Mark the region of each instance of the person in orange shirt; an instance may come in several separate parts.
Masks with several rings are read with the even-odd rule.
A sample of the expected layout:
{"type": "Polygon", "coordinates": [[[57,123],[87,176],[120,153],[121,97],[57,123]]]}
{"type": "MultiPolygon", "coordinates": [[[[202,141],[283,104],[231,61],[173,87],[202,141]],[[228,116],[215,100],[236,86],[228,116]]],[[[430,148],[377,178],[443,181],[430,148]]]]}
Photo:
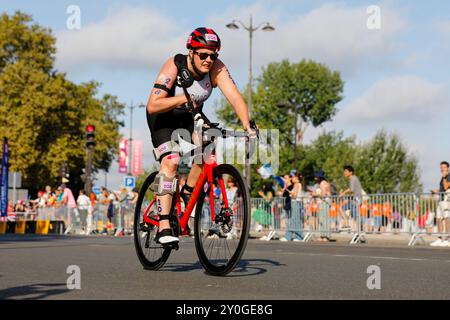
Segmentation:
{"type": "Polygon", "coordinates": [[[373,218],[373,223],[374,231],[379,232],[382,224],[381,217],[382,209],[380,204],[376,203],[375,203],[371,205],[371,210],[373,218]]]}
{"type": "Polygon", "coordinates": [[[330,227],[336,231],[338,231],[338,219],[339,205],[336,203],[332,203],[329,210],[329,216],[331,221],[331,225],[330,227]]]}
{"type": "Polygon", "coordinates": [[[360,205],[359,209],[360,215],[362,219],[362,230],[364,230],[367,232],[372,232],[372,227],[369,215],[369,206],[367,202],[365,201],[360,205]]]}
{"type": "Polygon", "coordinates": [[[381,232],[385,232],[388,225],[391,220],[392,210],[392,208],[390,204],[388,203],[384,203],[382,207],[382,225],[381,232]]]}

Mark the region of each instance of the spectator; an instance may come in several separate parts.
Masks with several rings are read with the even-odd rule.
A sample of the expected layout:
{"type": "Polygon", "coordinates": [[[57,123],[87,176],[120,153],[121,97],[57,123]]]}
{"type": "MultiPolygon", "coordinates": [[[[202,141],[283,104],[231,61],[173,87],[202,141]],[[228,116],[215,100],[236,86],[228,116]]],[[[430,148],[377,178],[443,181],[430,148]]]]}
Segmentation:
{"type": "Polygon", "coordinates": [[[235,179],[231,177],[227,179],[227,185],[226,189],[227,199],[230,207],[233,207],[235,199],[237,195],[238,188],[237,188],[235,179]]]}
{"type": "Polygon", "coordinates": [[[331,236],[330,234],[329,219],[328,215],[330,207],[329,203],[331,195],[331,185],[327,180],[323,171],[319,170],[314,173],[314,177],[316,182],[319,186],[313,194],[313,198],[314,197],[318,206],[318,225],[321,239],[318,241],[322,241],[326,242],[329,241],[331,236]]]}
{"type": "Polygon", "coordinates": [[[233,213],[233,226],[231,231],[227,234],[227,238],[230,239],[237,238],[238,234],[236,230],[241,228],[239,217],[240,211],[238,207],[239,207],[239,201],[235,201],[239,198],[238,190],[235,179],[231,177],[229,177],[227,181],[226,192],[229,207],[232,209],[233,213]]]}
{"type": "MultiPolygon", "coordinates": [[[[344,176],[350,180],[349,188],[342,192],[338,197],[343,197],[347,195],[350,195],[347,200],[347,201],[343,207],[343,211],[350,211],[350,215],[352,219],[352,224],[351,229],[355,232],[357,228],[356,226],[358,222],[359,216],[359,211],[358,209],[362,202],[362,198],[363,190],[359,179],[354,173],[355,171],[353,167],[347,164],[344,168],[344,176]]],[[[345,213],[342,214],[344,224],[343,228],[349,228],[345,213]]]]}
{"type": "Polygon", "coordinates": [[[62,187],[60,185],[60,188],[59,186],[55,192],[56,201],[56,205],[59,207],[62,206],[63,199],[63,195],[64,196],[62,187]]]}
{"type": "Polygon", "coordinates": [[[132,191],[133,196],[132,197],[132,202],[134,208],[138,200],[139,194],[139,190],[138,188],[134,188],[132,191]]]}
{"type": "Polygon", "coordinates": [[[53,193],[51,186],[46,186],[45,189],[44,198],[46,202],[46,206],[49,207],[50,207],[54,206],[56,202],[56,198],[55,193],[53,193]]]}
{"type": "Polygon", "coordinates": [[[118,205],[116,219],[116,230],[117,228],[115,235],[118,236],[124,236],[125,232],[124,227],[124,219],[125,213],[128,207],[129,195],[128,189],[127,188],[123,188],[115,195],[118,199],[118,205]]]}
{"type": "Polygon", "coordinates": [[[66,208],[67,216],[67,220],[68,226],[65,232],[65,234],[66,234],[70,233],[74,228],[75,230],[76,225],[79,220],[79,214],[74,196],[70,188],[69,188],[64,184],[63,183],[60,187],[63,192],[62,201],[62,205],[67,207],[66,208]]]}
{"type": "Polygon", "coordinates": [[[10,199],[8,202],[7,215],[6,220],[9,221],[15,221],[16,215],[16,211],[17,203],[15,207],[10,199]]]}
{"type": "Polygon", "coordinates": [[[100,191],[101,191],[100,195],[98,196],[99,208],[99,212],[100,216],[99,219],[101,219],[103,228],[101,233],[104,235],[108,234],[107,233],[107,223],[108,211],[109,205],[111,201],[109,199],[109,193],[105,187],[101,187],[100,191]]]}
{"type": "Polygon", "coordinates": [[[285,208],[288,219],[288,230],[283,238],[279,240],[285,242],[288,241],[300,241],[303,239],[303,235],[300,230],[303,228],[303,219],[301,219],[303,211],[303,202],[301,198],[302,193],[301,176],[300,174],[292,177],[292,178],[288,175],[284,176],[285,186],[283,190],[283,196],[285,199],[285,208]],[[293,206],[292,201],[296,201],[293,206]]]}
{"type": "Polygon", "coordinates": [[[96,210],[97,197],[95,193],[91,190],[90,197],[90,209],[88,215],[88,219],[87,234],[96,233],[98,232],[98,230],[93,228],[95,227],[94,222],[98,222],[98,210],[96,210]]]}
{"type": "Polygon", "coordinates": [[[272,223],[272,217],[271,213],[272,209],[272,201],[274,196],[274,192],[273,187],[271,182],[265,182],[262,191],[257,192],[263,199],[262,209],[260,208],[254,212],[254,219],[261,224],[263,231],[263,237],[260,238],[260,240],[265,241],[270,241],[273,236],[275,232],[273,231],[268,232],[269,227],[272,223]]]}
{"type": "Polygon", "coordinates": [[[448,240],[450,229],[450,225],[449,221],[450,215],[450,199],[448,193],[450,190],[450,183],[449,164],[446,160],[440,163],[441,177],[439,184],[439,189],[433,190],[432,189],[432,193],[439,193],[439,205],[437,209],[437,219],[439,236],[437,240],[430,244],[432,246],[449,247],[450,243],[448,240]],[[445,232],[448,235],[442,236],[443,232],[444,234],[443,228],[445,224],[445,232]]]}
{"type": "Polygon", "coordinates": [[[90,208],[91,203],[90,199],[86,195],[84,190],[79,190],[79,195],[77,199],[78,210],[80,215],[81,224],[81,228],[82,228],[81,234],[88,234],[87,225],[88,227],[88,222],[87,220],[90,208]]]}
{"type": "Polygon", "coordinates": [[[45,193],[44,191],[40,191],[39,190],[37,199],[33,200],[33,201],[37,208],[45,208],[46,206],[46,202],[45,193]]]}
{"type": "Polygon", "coordinates": [[[19,213],[24,213],[26,211],[25,208],[25,201],[23,200],[19,200],[16,205],[14,209],[14,212],[19,213]]]}

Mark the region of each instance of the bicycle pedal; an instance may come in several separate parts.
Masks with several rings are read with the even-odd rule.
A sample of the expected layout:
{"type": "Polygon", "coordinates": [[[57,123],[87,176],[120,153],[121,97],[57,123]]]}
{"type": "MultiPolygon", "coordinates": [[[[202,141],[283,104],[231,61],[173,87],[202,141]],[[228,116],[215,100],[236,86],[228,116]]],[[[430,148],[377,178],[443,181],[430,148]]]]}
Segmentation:
{"type": "Polygon", "coordinates": [[[180,244],[176,243],[169,244],[171,243],[162,245],[164,250],[169,249],[178,251],[179,249],[179,245],[180,244]]]}

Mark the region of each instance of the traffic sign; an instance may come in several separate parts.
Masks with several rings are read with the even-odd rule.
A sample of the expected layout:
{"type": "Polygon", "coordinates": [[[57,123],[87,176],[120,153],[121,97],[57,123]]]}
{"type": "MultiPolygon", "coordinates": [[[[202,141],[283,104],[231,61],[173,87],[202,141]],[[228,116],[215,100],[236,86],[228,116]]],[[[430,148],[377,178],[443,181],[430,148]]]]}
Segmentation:
{"type": "Polygon", "coordinates": [[[124,186],[127,188],[135,188],[136,184],[136,180],[135,177],[130,176],[126,176],[124,179],[124,186]]]}

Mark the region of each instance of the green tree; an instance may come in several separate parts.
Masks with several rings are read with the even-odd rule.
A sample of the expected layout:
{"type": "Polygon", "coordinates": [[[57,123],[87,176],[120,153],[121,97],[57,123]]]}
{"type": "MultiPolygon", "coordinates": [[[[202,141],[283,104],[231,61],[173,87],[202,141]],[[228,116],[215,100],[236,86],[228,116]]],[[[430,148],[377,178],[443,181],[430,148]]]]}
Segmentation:
{"type": "MultiPolygon", "coordinates": [[[[256,91],[253,96],[253,107],[252,116],[262,128],[278,128],[284,139],[292,145],[294,141],[294,135],[293,131],[295,118],[292,113],[297,105],[305,101],[310,102],[312,96],[315,102],[307,103],[307,105],[299,110],[299,117],[302,121],[299,126],[299,135],[300,139],[309,125],[317,127],[333,118],[336,113],[336,104],[342,100],[342,94],[344,85],[339,72],[330,70],[327,66],[310,60],[303,60],[298,63],[290,63],[287,59],[280,62],[270,63],[256,80],[257,86],[256,91]],[[287,101],[287,107],[282,109],[276,107],[282,101],[287,101]]],[[[230,125],[239,125],[238,120],[229,104],[226,100],[221,100],[221,106],[216,110],[219,119],[230,125]]]]}
{"type": "MultiPolygon", "coordinates": [[[[342,100],[343,88],[344,84],[339,73],[331,70],[326,66],[310,60],[303,60],[298,63],[290,63],[287,59],[280,62],[270,63],[256,80],[257,85],[253,97],[252,117],[257,123],[260,128],[278,129],[280,133],[280,169],[279,174],[289,173],[293,166],[295,133],[293,129],[295,125],[294,107],[304,101],[308,102],[305,107],[299,110],[299,117],[297,141],[299,142],[297,153],[300,160],[304,154],[301,144],[302,138],[309,125],[317,127],[327,121],[331,121],[336,113],[336,104],[342,100]],[[288,101],[286,108],[277,108],[280,101],[288,101]],[[313,102],[310,101],[313,96],[313,102]]],[[[228,101],[222,99],[216,107],[216,112],[219,119],[227,125],[236,128],[241,126],[238,119],[228,101]]],[[[252,178],[252,194],[255,195],[262,184],[260,177],[253,173],[252,178]]]]}
{"type": "Polygon", "coordinates": [[[356,156],[355,169],[366,192],[371,193],[417,192],[422,192],[422,187],[417,159],[409,154],[407,148],[396,134],[389,134],[381,129],[372,140],[360,146],[356,156]]]}
{"type": "Polygon", "coordinates": [[[308,145],[304,147],[304,154],[300,166],[302,172],[306,178],[306,183],[313,183],[313,172],[320,169],[325,172],[328,180],[334,184],[338,190],[347,189],[350,182],[343,175],[343,167],[348,164],[353,165],[365,191],[369,193],[421,192],[422,188],[417,160],[409,154],[408,150],[396,134],[388,134],[382,130],[377,133],[373,138],[363,144],[358,144],[355,137],[344,138],[343,132],[324,132],[308,145]]]}
{"type": "Polygon", "coordinates": [[[22,172],[25,185],[33,193],[47,184],[53,185],[58,182],[58,173],[62,163],[66,162],[70,172],[70,186],[77,190],[84,185],[80,178],[85,164],[86,154],[84,141],[85,137],[85,125],[90,124],[96,125],[96,146],[94,154],[94,171],[101,169],[107,170],[116,155],[116,146],[119,139],[119,129],[122,124],[119,118],[123,113],[123,106],[116,97],[109,95],[97,98],[100,84],[94,81],[77,85],[67,79],[65,75],[54,70],[55,39],[50,30],[33,23],[29,15],[18,12],[11,16],[2,13],[0,20],[0,130],[10,140],[10,170],[22,172]]]}
{"type": "Polygon", "coordinates": [[[302,154],[303,154],[300,164],[301,171],[305,179],[306,184],[314,184],[314,172],[318,170],[323,170],[326,174],[328,180],[333,183],[338,190],[344,189],[348,186],[348,182],[343,175],[343,167],[348,164],[354,163],[354,156],[358,149],[355,136],[344,138],[343,132],[324,132],[308,145],[304,146],[302,154]]]}

